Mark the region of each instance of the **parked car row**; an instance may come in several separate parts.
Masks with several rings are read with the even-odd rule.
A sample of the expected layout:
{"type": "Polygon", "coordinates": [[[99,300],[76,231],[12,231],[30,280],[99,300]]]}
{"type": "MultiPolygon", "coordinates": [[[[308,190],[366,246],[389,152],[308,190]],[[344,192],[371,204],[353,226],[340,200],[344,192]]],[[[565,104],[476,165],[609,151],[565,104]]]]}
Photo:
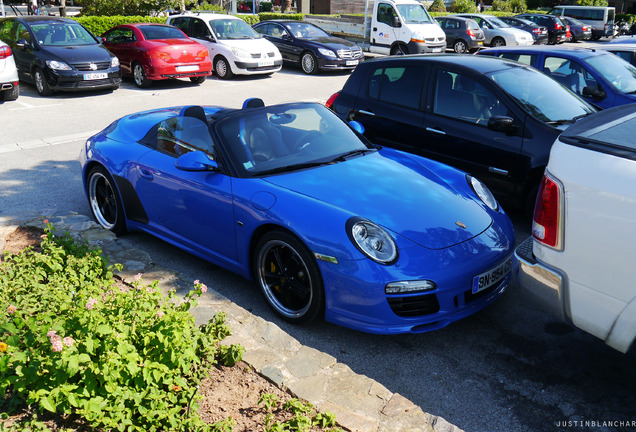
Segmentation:
{"type": "MultiPolygon", "coordinates": [[[[362,51],[355,43],[331,36],[312,24],[283,20],[262,22],[252,28],[240,18],[223,14],[171,15],[166,24],[148,23],[126,24],[113,27],[98,38],[76,21],[64,18],[43,16],[15,17],[0,19],[0,38],[7,46],[0,51],[1,59],[15,60],[20,80],[33,84],[40,95],[47,96],[58,90],[118,89],[122,76],[131,77],[136,85],[143,88],[151,85],[153,81],[177,78],[189,78],[194,84],[200,84],[212,73],[224,80],[238,75],[271,74],[280,70],[284,62],[300,66],[305,73],[311,74],[328,70],[351,70],[364,59],[362,51]]],[[[16,97],[20,89],[8,77],[1,87],[5,100],[16,97]]]]}

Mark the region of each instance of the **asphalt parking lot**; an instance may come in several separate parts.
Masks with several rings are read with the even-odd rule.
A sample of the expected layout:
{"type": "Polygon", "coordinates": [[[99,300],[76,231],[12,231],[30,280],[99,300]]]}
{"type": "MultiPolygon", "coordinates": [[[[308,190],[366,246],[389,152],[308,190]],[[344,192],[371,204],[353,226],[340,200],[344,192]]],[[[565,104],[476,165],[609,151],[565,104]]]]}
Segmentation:
{"type": "MultiPolygon", "coordinates": [[[[482,312],[437,331],[419,335],[383,336],[363,334],[322,322],[300,327],[281,322],[267,307],[255,285],[144,234],[130,234],[139,248],[148,251],[158,264],[181,272],[188,278],[200,280],[251,312],[275,323],[302,343],[332,355],[358,373],[364,374],[406,397],[426,411],[442,417],[466,431],[511,432],[576,430],[581,431],[634,431],[618,422],[636,421],[636,353],[622,355],[605,346],[601,341],[553,318],[540,309],[524,291],[513,285],[496,303],[482,312]]],[[[260,97],[268,104],[302,100],[324,103],[331,94],[340,89],[347,78],[347,73],[306,76],[300,70],[287,68],[269,77],[239,78],[225,82],[212,77],[198,87],[188,80],[159,82],[149,89],[138,89],[128,79],[114,92],[59,93],[47,98],[39,97],[32,86],[23,83],[18,101],[0,104],[0,217],[8,217],[30,210],[55,209],[91,214],[82,191],[77,155],[85,139],[123,115],[152,108],[190,104],[220,105],[238,108],[247,97],[260,97]]],[[[511,213],[519,243],[529,235],[529,222],[519,215],[511,213]]]]}

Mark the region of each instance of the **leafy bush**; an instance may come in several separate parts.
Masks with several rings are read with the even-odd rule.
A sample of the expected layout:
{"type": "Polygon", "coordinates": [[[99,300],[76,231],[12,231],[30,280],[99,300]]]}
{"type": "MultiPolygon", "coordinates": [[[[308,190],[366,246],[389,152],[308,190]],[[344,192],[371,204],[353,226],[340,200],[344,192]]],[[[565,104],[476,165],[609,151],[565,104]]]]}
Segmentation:
{"type": "Polygon", "coordinates": [[[512,10],[510,3],[508,0],[493,0],[492,3],[492,11],[511,12],[512,10]]]}
{"type": "Polygon", "coordinates": [[[193,289],[181,302],[172,291],[166,299],[157,288],[157,282],[145,286],[138,274],[131,286],[118,286],[113,278],[113,271],[121,266],[109,266],[99,250],[74,241],[68,233],[58,237],[49,224],[38,253],[30,248],[18,254],[6,254],[0,266],[0,410],[9,414],[28,407],[65,416],[81,417],[93,428],[102,430],[135,431],[202,431],[211,429],[197,415],[197,387],[207,367],[217,361],[230,366],[241,358],[243,349],[239,346],[220,347],[220,341],[231,333],[222,314],[218,314],[206,325],[196,328],[190,309],[197,306],[197,298],[208,289],[196,280],[193,289]]]}
{"type": "Polygon", "coordinates": [[[443,1],[444,0],[434,0],[430,7],[428,9],[429,12],[447,12],[445,5],[443,1]]]}
{"type": "Polygon", "coordinates": [[[261,21],[277,19],[281,19],[296,20],[302,21],[305,14],[299,13],[289,13],[267,12],[263,12],[258,14],[261,21]]]}
{"type": "Polygon", "coordinates": [[[455,0],[450,7],[450,11],[454,13],[472,13],[476,12],[476,6],[473,0],[455,0]]]}
{"type": "Polygon", "coordinates": [[[528,8],[526,2],[526,0],[509,0],[509,3],[511,7],[512,12],[516,14],[525,13],[528,8]]]}
{"type": "Polygon", "coordinates": [[[608,1],[606,0],[577,0],[576,4],[578,5],[585,6],[598,6],[607,7],[608,5],[608,1]]]}
{"type": "Polygon", "coordinates": [[[140,23],[150,22],[151,23],[166,23],[166,17],[133,16],[82,16],[80,17],[71,17],[79,22],[96,35],[101,35],[105,32],[113,27],[121,24],[140,23]]]}
{"type": "MultiPolygon", "coordinates": [[[[82,15],[112,16],[117,15],[145,15],[155,14],[169,9],[178,10],[180,4],[180,0],[83,0],[83,4],[82,15]]],[[[197,0],[184,0],[185,6],[189,7],[197,4],[197,0]]]]}

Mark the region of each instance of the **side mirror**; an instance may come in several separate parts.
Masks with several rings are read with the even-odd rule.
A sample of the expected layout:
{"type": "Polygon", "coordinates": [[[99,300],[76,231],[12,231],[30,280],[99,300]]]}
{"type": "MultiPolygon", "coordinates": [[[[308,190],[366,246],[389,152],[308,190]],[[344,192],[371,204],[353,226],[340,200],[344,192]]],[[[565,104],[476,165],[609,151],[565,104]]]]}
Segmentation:
{"type": "Polygon", "coordinates": [[[604,99],[607,95],[606,91],[599,85],[597,87],[589,86],[584,87],[584,88],[582,92],[583,96],[587,96],[592,98],[596,100],[600,100],[604,99]]]}
{"type": "Polygon", "coordinates": [[[175,162],[175,168],[185,171],[218,171],[218,166],[217,162],[212,160],[202,151],[192,151],[194,152],[189,152],[179,157],[175,162]]]}
{"type": "Polygon", "coordinates": [[[360,123],[357,121],[353,120],[348,123],[351,128],[360,134],[363,135],[365,131],[364,126],[360,123]]]}
{"type": "Polygon", "coordinates": [[[25,49],[31,46],[31,44],[25,39],[19,39],[16,41],[16,45],[20,48],[25,49]]]}
{"type": "Polygon", "coordinates": [[[282,40],[290,41],[291,40],[291,36],[287,33],[284,33],[281,37],[282,40]]]}
{"type": "Polygon", "coordinates": [[[514,122],[513,118],[506,116],[494,116],[489,119],[487,127],[491,130],[496,131],[503,132],[507,134],[511,134],[517,131],[518,125],[514,122]]]}
{"type": "Polygon", "coordinates": [[[398,28],[402,26],[401,21],[400,23],[399,17],[395,16],[394,18],[393,16],[392,27],[398,28]]]}

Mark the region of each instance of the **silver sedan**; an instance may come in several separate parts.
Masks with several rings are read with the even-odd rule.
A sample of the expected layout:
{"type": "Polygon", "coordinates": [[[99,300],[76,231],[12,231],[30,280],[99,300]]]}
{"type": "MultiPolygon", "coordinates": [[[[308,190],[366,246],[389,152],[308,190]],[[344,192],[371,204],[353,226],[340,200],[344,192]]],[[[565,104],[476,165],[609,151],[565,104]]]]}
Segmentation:
{"type": "Polygon", "coordinates": [[[532,36],[529,32],[512,27],[493,15],[473,14],[458,14],[461,16],[474,19],[484,32],[485,38],[484,45],[493,47],[506,46],[521,46],[532,45],[534,41],[532,36]]]}

